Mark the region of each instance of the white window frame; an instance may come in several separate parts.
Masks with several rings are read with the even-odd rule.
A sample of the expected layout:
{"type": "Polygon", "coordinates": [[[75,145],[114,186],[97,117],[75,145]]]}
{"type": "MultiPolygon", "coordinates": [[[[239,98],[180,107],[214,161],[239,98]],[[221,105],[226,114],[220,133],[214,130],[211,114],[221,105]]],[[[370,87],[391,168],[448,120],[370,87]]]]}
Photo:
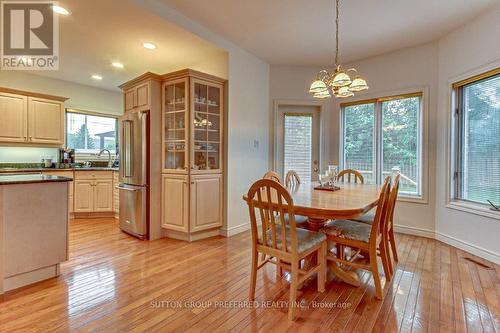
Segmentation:
{"type": "Polygon", "coordinates": [[[375,115],[374,134],[374,154],[375,178],[378,185],[382,183],[382,146],[382,125],[381,103],[385,100],[415,96],[420,96],[419,142],[418,146],[419,176],[419,194],[413,194],[401,192],[398,196],[398,201],[410,202],[424,204],[428,204],[428,169],[429,165],[428,160],[428,112],[429,106],[428,94],[428,87],[417,87],[375,94],[366,94],[365,98],[339,104],[339,160],[340,168],[344,169],[344,113],[343,108],[350,105],[370,103],[375,103],[374,111],[375,115]]]}
{"type": "MultiPolygon", "coordinates": [[[[118,120],[119,116],[114,114],[109,114],[71,108],[66,108],[65,113],[65,141],[67,145],[67,113],[81,114],[84,115],[112,118],[116,119],[116,144],[115,153],[112,152],[111,155],[112,160],[115,160],[118,154],[117,153],[119,150],[119,142],[118,131],[119,133],[118,124],[118,120]]],[[[75,157],[77,161],[102,161],[106,157],[107,159],[107,153],[99,158],[96,153],[90,152],[86,152],[81,150],[77,151],[75,148],[75,157]]]]}
{"type": "Polygon", "coordinates": [[[458,160],[459,156],[458,151],[460,147],[458,134],[459,118],[457,111],[459,107],[458,103],[457,88],[467,83],[477,81],[483,78],[494,75],[500,72],[500,61],[496,63],[481,67],[463,74],[459,76],[455,77],[448,81],[448,110],[447,133],[447,163],[446,186],[446,207],[452,209],[490,218],[500,220],[500,212],[496,212],[490,209],[488,205],[460,199],[457,197],[458,185],[458,176],[456,173],[458,169],[458,160]]]}

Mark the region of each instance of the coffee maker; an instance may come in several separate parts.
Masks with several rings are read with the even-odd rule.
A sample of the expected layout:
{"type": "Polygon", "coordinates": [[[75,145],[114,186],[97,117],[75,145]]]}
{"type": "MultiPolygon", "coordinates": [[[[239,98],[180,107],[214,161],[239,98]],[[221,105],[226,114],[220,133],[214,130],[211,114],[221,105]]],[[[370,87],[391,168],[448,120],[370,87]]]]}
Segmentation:
{"type": "MultiPolygon", "coordinates": [[[[67,164],[71,164],[75,163],[75,151],[74,149],[66,148],[59,148],[59,158],[58,162],[65,165],[67,164]]],[[[70,166],[71,165],[67,166],[70,167],[70,166]]]]}

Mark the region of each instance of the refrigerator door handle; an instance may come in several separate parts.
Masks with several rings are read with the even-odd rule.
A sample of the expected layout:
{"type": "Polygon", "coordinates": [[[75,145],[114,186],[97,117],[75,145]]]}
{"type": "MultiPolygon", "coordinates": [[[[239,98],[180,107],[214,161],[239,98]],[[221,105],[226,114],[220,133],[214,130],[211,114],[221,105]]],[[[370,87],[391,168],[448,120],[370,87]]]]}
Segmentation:
{"type": "Polygon", "coordinates": [[[134,147],[133,146],[134,142],[133,141],[133,122],[129,120],[124,120],[122,124],[123,126],[123,145],[122,149],[123,153],[123,177],[132,177],[133,169],[132,171],[133,165],[132,157],[134,147]]]}
{"type": "Polygon", "coordinates": [[[140,189],[130,188],[118,186],[116,186],[117,189],[122,190],[134,192],[136,192],[140,191],[140,189]]]}

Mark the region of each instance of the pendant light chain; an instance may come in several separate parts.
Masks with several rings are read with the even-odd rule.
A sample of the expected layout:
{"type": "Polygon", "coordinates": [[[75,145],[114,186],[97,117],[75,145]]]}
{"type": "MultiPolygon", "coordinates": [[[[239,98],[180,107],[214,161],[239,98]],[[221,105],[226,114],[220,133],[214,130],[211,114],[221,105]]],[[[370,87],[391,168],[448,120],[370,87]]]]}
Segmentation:
{"type": "Polygon", "coordinates": [[[339,62],[338,60],[339,48],[339,1],[341,0],[336,0],[336,41],[335,60],[335,67],[338,66],[339,62]]]}
{"type": "Polygon", "coordinates": [[[340,42],[339,37],[339,8],[340,0],[335,0],[335,39],[335,70],[331,73],[326,70],[322,70],[318,72],[316,79],[311,85],[308,92],[312,93],[314,98],[322,99],[334,96],[338,98],[345,98],[353,96],[355,92],[359,92],[369,89],[368,85],[365,79],[359,76],[355,68],[349,68],[346,72],[341,66],[339,60],[339,46],[340,42]],[[354,71],[356,74],[353,80],[348,74],[349,71],[354,71]]]}

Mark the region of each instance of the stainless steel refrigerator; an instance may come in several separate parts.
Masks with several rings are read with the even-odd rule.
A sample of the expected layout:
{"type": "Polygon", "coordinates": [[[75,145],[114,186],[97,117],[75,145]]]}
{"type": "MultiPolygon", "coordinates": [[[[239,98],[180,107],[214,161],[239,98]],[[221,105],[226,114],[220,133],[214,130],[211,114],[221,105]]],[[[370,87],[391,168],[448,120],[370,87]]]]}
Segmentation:
{"type": "Polygon", "coordinates": [[[149,158],[149,143],[148,139],[149,125],[149,112],[130,112],[120,117],[119,121],[120,141],[120,183],[118,187],[119,191],[119,224],[122,231],[142,239],[147,239],[149,224],[148,220],[149,214],[149,167],[148,162],[149,158]]]}

